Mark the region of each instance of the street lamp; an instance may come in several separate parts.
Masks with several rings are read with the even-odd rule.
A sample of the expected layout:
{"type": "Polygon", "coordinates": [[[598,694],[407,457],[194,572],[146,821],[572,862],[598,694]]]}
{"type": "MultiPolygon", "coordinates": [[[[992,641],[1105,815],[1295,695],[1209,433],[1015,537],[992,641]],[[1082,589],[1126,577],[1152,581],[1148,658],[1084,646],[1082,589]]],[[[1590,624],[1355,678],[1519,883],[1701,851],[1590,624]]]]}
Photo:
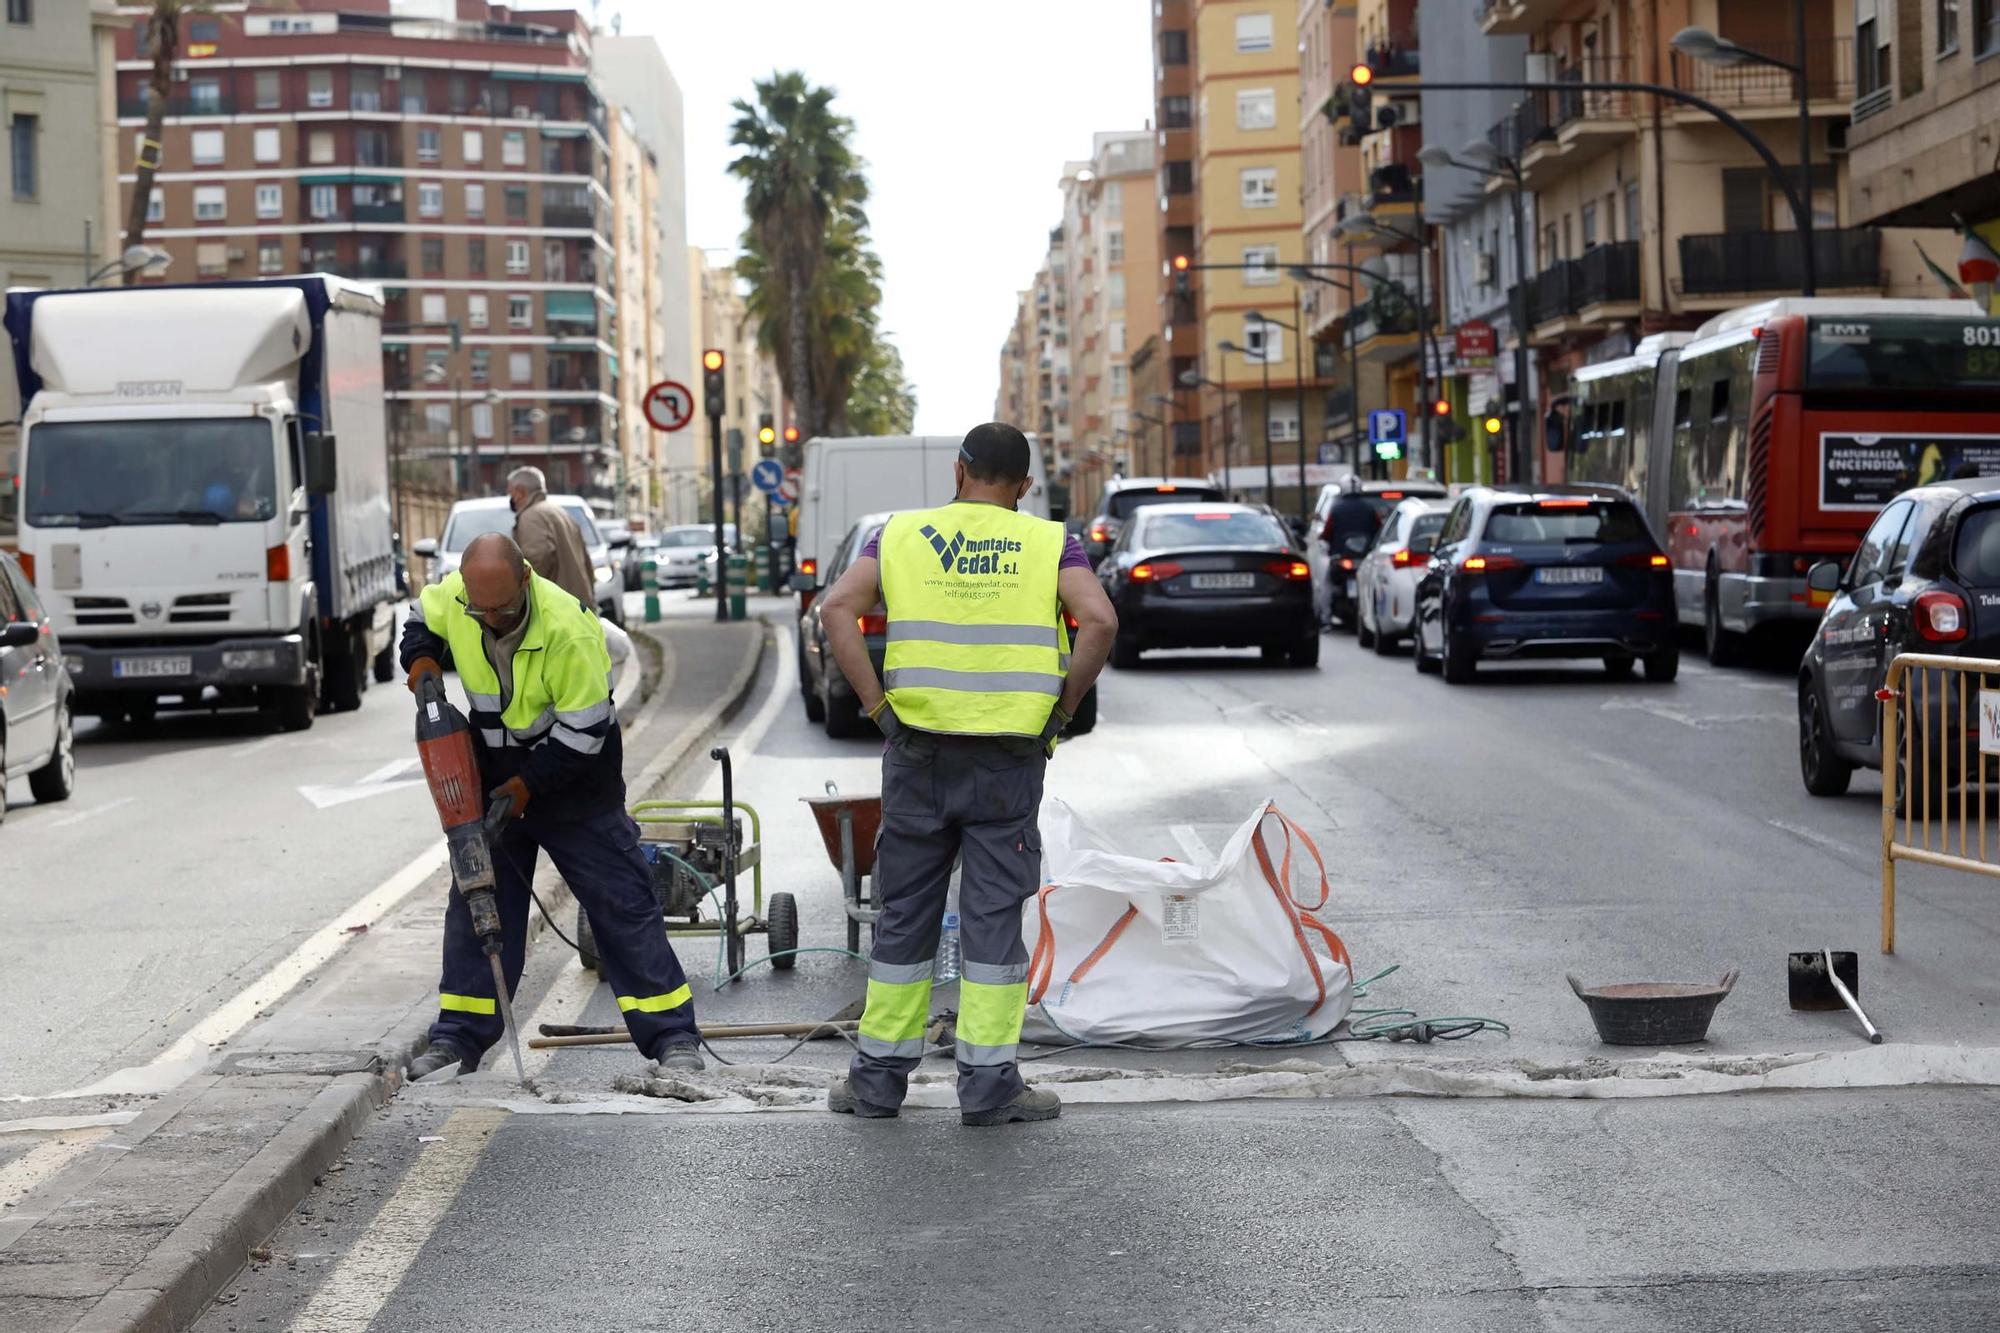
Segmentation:
{"type": "Polygon", "coordinates": [[[1798,95],[1798,118],[1800,193],[1804,199],[1795,222],[1803,244],[1802,293],[1811,297],[1816,289],[1816,251],[1812,205],[1812,174],[1810,90],[1805,68],[1806,50],[1806,0],[1793,0],[1793,14],[1797,61],[1787,61],[1746,47],[1703,28],[1691,26],[1680,30],[1670,41],[1678,52],[1695,60],[1727,68],[1746,64],[1761,65],[1786,71],[1794,77],[1798,95]]]}
{"type": "MultiPolygon", "coordinates": [[[[1305,497],[1307,488],[1303,399],[1302,333],[1299,324],[1272,319],[1258,311],[1250,311],[1244,317],[1265,326],[1273,326],[1289,330],[1293,335],[1294,357],[1294,402],[1298,437],[1298,487],[1302,526],[1311,514],[1305,497]]],[[[1271,444],[1269,433],[1269,402],[1265,404],[1267,490],[1272,485],[1271,444]]],[[[1264,340],[1264,358],[1268,365],[1268,330],[1264,340]]],[[[1297,294],[1294,288],[1295,320],[1297,316],[1297,294]]]]}
{"type": "Polygon", "coordinates": [[[1363,466],[1361,417],[1359,403],[1359,371],[1358,342],[1354,336],[1354,319],[1358,302],[1354,285],[1314,272],[1314,268],[1334,268],[1365,274],[1366,270],[1357,265],[1309,265],[1290,265],[1285,272],[1296,282],[1311,281],[1340,290],[1348,297],[1348,307],[1344,333],[1349,353],[1350,371],[1350,443],[1354,473],[1358,477],[1363,466]]]}
{"type": "Polygon", "coordinates": [[[90,287],[106,277],[115,273],[120,275],[136,271],[144,272],[156,276],[163,272],[171,263],[171,255],[165,250],[140,244],[126,248],[119,257],[90,273],[86,279],[85,286],[90,287]]]}
{"type": "MultiPolygon", "coordinates": [[[[1230,391],[1224,382],[1208,379],[1200,374],[1198,370],[1190,369],[1180,375],[1177,380],[1184,388],[1195,389],[1204,386],[1216,388],[1222,395],[1223,456],[1225,470],[1228,465],[1231,443],[1228,395],[1230,391]]],[[[1200,416],[1200,405],[1197,399],[1197,415],[1200,416]]],[[[1226,348],[1232,345],[1225,342],[1222,346],[1226,348]]],[[[1240,407],[1240,392],[1237,400],[1240,407]]]]}
{"type": "Polygon", "coordinates": [[[1528,399],[1529,327],[1532,321],[1527,265],[1524,174],[1517,158],[1502,154],[1485,139],[1475,139],[1462,148],[1457,158],[1440,146],[1425,147],[1417,156],[1427,168],[1454,167],[1486,176],[1512,181],[1510,195],[1517,280],[1523,295],[1518,323],[1513,317],[1510,302],[1510,323],[1514,323],[1516,407],[1514,439],[1508,453],[1509,481],[1517,485],[1528,481],[1530,469],[1529,443],[1532,418],[1528,399]]]}
{"type": "MultiPolygon", "coordinates": [[[[1247,350],[1230,340],[1225,339],[1218,342],[1218,351],[1223,357],[1232,354],[1242,357],[1247,361],[1249,357],[1247,350]]],[[[1233,467],[1233,440],[1225,438],[1224,469],[1226,479],[1233,467]]],[[[1241,413],[1241,391],[1238,391],[1238,412],[1241,413]]],[[[1225,361],[1222,372],[1225,381],[1227,373],[1225,361]]],[[[1227,420],[1225,415],[1225,432],[1227,436],[1227,420]]],[[[1226,414],[1228,409],[1225,402],[1224,409],[1226,414]]]]}
{"type": "MultiPolygon", "coordinates": [[[[1414,234],[1379,222],[1370,212],[1364,210],[1343,218],[1338,227],[1339,232],[1350,236],[1373,235],[1416,244],[1418,248],[1416,270],[1415,295],[1419,369],[1419,402],[1427,404],[1431,401],[1429,373],[1430,354],[1427,345],[1428,320],[1425,293],[1425,256],[1427,245],[1426,224],[1420,212],[1417,218],[1418,229],[1414,234]]],[[[1425,456],[1423,462],[1435,470],[1439,461],[1433,454],[1432,433],[1427,418],[1423,435],[1425,456]]]]}

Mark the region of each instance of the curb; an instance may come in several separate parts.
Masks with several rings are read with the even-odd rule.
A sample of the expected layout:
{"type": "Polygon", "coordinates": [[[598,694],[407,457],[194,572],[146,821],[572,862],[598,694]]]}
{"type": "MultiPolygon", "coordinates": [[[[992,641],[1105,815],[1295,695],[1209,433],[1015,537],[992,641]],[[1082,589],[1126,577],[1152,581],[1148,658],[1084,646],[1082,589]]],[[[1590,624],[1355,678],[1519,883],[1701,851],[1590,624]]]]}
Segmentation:
{"type": "Polygon", "coordinates": [[[277,1228],[401,1081],[395,1076],[378,1073],[341,1075],[178,1226],[142,1262],[71,1327],[71,1333],[167,1333],[190,1326],[240,1270],[249,1251],[277,1228]]]}
{"type": "MultiPolygon", "coordinates": [[[[769,622],[761,616],[751,617],[761,626],[752,649],[719,698],[691,719],[659,752],[628,785],[628,799],[649,800],[652,789],[686,758],[703,736],[739,707],[751,692],[772,636],[769,622]]],[[[655,706],[663,706],[665,695],[655,699],[655,706]]]]}

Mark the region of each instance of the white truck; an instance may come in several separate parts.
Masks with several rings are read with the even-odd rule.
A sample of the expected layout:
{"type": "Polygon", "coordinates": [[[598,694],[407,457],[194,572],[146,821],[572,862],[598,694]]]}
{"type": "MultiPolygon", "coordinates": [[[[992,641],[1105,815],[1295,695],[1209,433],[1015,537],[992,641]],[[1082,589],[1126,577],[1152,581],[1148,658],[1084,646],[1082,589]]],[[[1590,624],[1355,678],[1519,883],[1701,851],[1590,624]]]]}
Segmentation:
{"type": "Polygon", "coordinates": [[[357,708],[371,672],[385,681],[400,585],[391,507],[381,346],[380,290],[322,274],[257,281],[97,290],[7,292],[4,318],[21,392],[19,554],[57,626],[80,714],[148,720],[162,698],[261,707],[270,723],[288,731],[310,727],[319,708],[357,708]]]}

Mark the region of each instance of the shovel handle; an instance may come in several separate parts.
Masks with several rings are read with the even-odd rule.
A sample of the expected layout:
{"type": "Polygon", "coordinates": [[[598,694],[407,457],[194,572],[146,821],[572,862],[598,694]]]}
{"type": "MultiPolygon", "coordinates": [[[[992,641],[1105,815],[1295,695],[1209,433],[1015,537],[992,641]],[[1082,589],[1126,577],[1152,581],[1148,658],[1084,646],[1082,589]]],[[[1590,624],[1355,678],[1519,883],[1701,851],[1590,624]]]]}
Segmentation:
{"type": "Polygon", "coordinates": [[[1884,1038],[1861,1007],[1856,998],[1837,974],[1834,968],[1830,950],[1825,950],[1823,954],[1828,979],[1845,1004],[1861,1023],[1872,1044],[1883,1044],[1884,1038]]]}

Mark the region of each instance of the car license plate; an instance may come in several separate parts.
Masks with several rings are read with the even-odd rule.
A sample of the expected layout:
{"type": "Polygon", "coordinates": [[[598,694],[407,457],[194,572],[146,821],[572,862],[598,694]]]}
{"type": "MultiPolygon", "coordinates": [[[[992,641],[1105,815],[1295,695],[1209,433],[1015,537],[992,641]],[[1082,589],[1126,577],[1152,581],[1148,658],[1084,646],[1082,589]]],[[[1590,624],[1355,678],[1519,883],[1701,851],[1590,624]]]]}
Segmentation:
{"type": "Polygon", "coordinates": [[[1595,584],[1603,582],[1604,570],[1600,567],[1583,566],[1577,567],[1565,566],[1561,567],[1544,567],[1536,570],[1536,581],[1545,584],[1571,585],[1584,584],[1595,584]]]}
{"type": "Polygon", "coordinates": [[[192,659],[186,655],[169,657],[113,658],[113,678],[181,677],[192,674],[192,659]]]}
{"type": "Polygon", "coordinates": [[[1197,590],[1240,590],[1255,587],[1255,575],[1248,573],[1211,573],[1190,575],[1190,586],[1197,590]]]}
{"type": "Polygon", "coordinates": [[[1349,577],[1345,582],[1345,595],[1352,600],[1357,594],[1357,579],[1349,577]]]}

